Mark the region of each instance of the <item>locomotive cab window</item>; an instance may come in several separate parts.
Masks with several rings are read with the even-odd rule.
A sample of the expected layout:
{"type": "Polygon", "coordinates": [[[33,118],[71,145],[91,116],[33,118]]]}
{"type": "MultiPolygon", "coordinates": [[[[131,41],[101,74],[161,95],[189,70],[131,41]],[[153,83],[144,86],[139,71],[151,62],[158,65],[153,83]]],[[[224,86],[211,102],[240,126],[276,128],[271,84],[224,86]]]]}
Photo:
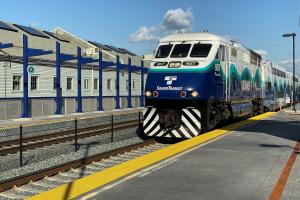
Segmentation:
{"type": "Polygon", "coordinates": [[[197,43],[199,44],[194,44],[194,45],[190,54],[190,57],[207,57],[209,53],[212,46],[211,44],[203,44],[197,43]]]}
{"type": "Polygon", "coordinates": [[[174,48],[171,55],[172,58],[179,58],[186,57],[188,55],[191,45],[192,44],[176,44],[174,48]]]}
{"type": "Polygon", "coordinates": [[[155,58],[164,58],[168,57],[173,46],[172,44],[167,44],[169,45],[162,45],[159,47],[155,56],[155,58]]]}

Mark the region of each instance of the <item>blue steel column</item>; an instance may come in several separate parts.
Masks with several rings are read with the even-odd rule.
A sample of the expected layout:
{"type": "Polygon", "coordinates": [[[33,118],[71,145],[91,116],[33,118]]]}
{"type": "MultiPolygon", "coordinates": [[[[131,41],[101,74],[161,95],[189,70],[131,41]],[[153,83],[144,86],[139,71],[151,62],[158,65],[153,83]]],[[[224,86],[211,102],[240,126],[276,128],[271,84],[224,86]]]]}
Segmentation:
{"type": "Polygon", "coordinates": [[[131,100],[132,98],[132,91],[131,87],[132,83],[132,78],[131,74],[132,76],[131,72],[132,68],[131,70],[131,58],[128,58],[128,108],[132,108],[132,104],[131,100]]]}
{"type": "Polygon", "coordinates": [[[144,62],[142,59],[141,64],[141,91],[140,102],[140,106],[143,107],[144,107],[144,62]]]}
{"type": "Polygon", "coordinates": [[[29,117],[28,106],[29,108],[28,90],[28,39],[26,35],[23,35],[23,100],[23,111],[22,116],[23,118],[27,118],[29,117]]]}
{"type": "Polygon", "coordinates": [[[98,80],[99,78],[98,83],[99,90],[98,101],[98,111],[103,111],[103,97],[102,90],[103,92],[102,83],[102,73],[103,73],[102,69],[103,71],[102,58],[103,60],[102,55],[102,51],[99,51],[99,59],[98,63],[99,62],[98,66],[99,71],[98,80]]]}
{"type": "Polygon", "coordinates": [[[81,48],[79,47],[77,47],[77,108],[76,112],[81,113],[79,112],[83,112],[82,109],[82,102],[81,85],[81,48]]]}
{"type": "Polygon", "coordinates": [[[120,62],[119,57],[117,54],[116,61],[116,98],[115,96],[116,105],[115,109],[120,109],[120,62]]]}
{"type": "Polygon", "coordinates": [[[61,84],[61,68],[60,63],[61,65],[60,52],[60,43],[58,42],[56,42],[56,83],[55,87],[56,91],[56,110],[55,114],[59,114],[58,115],[62,114],[62,104],[61,99],[62,95],[61,84]]]}

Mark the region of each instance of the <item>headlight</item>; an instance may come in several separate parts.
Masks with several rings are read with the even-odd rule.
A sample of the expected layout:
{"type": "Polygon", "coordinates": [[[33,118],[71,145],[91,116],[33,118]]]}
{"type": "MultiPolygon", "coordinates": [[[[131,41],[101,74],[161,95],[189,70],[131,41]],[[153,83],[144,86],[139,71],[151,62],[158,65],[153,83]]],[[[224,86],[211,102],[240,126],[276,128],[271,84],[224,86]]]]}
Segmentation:
{"type": "Polygon", "coordinates": [[[183,65],[186,66],[198,66],[199,64],[199,62],[195,61],[187,61],[183,62],[183,65]]]}
{"type": "Polygon", "coordinates": [[[154,91],[153,94],[154,97],[157,97],[159,95],[158,91],[154,91]]]}
{"type": "Polygon", "coordinates": [[[193,91],[191,94],[192,97],[196,97],[200,94],[196,91],[193,91]]]}
{"type": "Polygon", "coordinates": [[[146,91],[145,94],[146,97],[149,97],[153,94],[149,91],[146,91]]]}
{"type": "Polygon", "coordinates": [[[179,68],[181,66],[181,62],[170,62],[168,66],[170,68],[179,68]]]}
{"type": "Polygon", "coordinates": [[[186,97],[186,92],[185,91],[181,91],[180,94],[181,97],[186,97]]]}
{"type": "Polygon", "coordinates": [[[154,63],[154,66],[165,66],[169,63],[167,62],[158,62],[154,63]]]}

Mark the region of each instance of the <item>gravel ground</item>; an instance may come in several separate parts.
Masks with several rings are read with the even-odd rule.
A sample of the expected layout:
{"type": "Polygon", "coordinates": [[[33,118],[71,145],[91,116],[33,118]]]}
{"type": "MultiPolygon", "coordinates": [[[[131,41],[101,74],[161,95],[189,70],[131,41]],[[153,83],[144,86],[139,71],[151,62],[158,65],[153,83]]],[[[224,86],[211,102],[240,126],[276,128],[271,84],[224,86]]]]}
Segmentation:
{"type": "Polygon", "coordinates": [[[139,129],[135,128],[128,129],[114,132],[114,142],[110,144],[111,137],[111,133],[109,133],[98,136],[78,140],[79,149],[76,153],[74,150],[74,141],[50,146],[24,152],[23,157],[23,161],[24,165],[21,169],[19,166],[19,154],[13,154],[1,157],[0,164],[0,181],[13,177],[32,172],[76,159],[83,158],[87,156],[110,150],[124,146],[142,141],[137,135],[138,130],[139,129]]]}

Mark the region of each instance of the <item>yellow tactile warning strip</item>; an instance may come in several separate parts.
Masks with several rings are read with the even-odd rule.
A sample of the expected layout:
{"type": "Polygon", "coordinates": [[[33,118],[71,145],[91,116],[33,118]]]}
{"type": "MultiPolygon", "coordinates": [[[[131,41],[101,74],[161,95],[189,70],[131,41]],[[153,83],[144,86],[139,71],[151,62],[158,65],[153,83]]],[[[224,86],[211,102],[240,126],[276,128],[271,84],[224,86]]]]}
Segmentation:
{"type": "Polygon", "coordinates": [[[112,167],[96,173],[52,189],[48,191],[39,194],[28,198],[28,200],[45,200],[43,199],[51,200],[49,199],[62,200],[71,199],[79,196],[92,190],[102,186],[124,176],[151,165],[187,150],[200,144],[216,138],[225,134],[233,130],[258,121],[275,114],[272,112],[268,112],[231,125],[214,130],[198,136],[175,144],[156,151],[148,154],[112,167]]]}

